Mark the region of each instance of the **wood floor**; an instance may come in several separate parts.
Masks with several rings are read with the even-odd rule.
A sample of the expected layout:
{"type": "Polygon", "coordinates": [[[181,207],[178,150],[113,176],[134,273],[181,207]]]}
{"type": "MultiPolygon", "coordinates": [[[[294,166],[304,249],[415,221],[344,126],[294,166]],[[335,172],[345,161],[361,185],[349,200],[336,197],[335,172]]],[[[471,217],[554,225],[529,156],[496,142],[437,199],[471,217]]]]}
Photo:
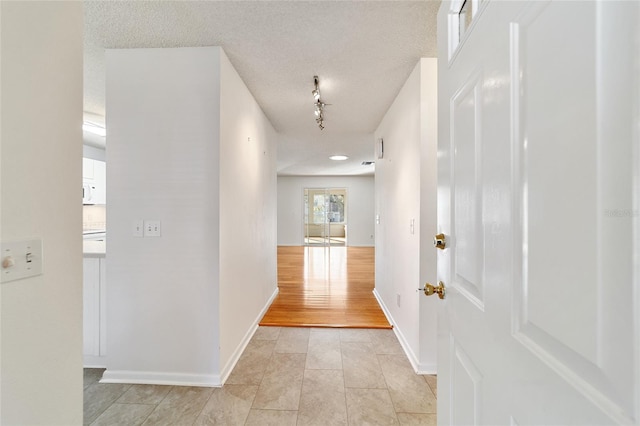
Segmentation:
{"type": "Polygon", "coordinates": [[[261,326],[374,328],[391,328],[391,327],[373,294],[375,271],[375,256],[373,247],[298,247],[280,246],[278,250],[278,279],[279,293],[260,323],[261,326]]]}

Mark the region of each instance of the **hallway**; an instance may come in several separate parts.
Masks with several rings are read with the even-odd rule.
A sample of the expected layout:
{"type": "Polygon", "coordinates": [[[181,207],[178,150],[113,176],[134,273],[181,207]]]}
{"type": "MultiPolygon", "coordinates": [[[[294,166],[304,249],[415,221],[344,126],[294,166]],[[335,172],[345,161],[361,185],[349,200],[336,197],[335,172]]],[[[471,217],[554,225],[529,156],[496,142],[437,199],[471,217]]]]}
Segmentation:
{"type": "Polygon", "coordinates": [[[279,293],[260,323],[261,326],[312,327],[381,328],[391,328],[373,293],[375,282],[375,253],[373,247],[320,247],[278,246],[278,281],[279,293]]]}
{"type": "Polygon", "coordinates": [[[223,388],[217,388],[97,383],[103,369],[85,369],[84,424],[99,425],[225,425],[414,425],[436,425],[436,377],[415,374],[392,330],[259,327],[223,388]]]}

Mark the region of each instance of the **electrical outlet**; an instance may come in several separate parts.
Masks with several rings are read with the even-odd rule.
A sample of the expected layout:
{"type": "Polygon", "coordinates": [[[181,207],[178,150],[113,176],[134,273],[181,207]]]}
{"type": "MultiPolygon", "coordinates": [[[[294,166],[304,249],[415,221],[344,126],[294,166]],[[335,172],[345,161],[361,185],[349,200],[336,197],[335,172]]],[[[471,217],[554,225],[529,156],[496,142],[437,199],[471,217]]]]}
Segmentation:
{"type": "Polygon", "coordinates": [[[160,237],[161,235],[161,221],[157,220],[145,220],[144,223],[144,236],[147,237],[160,237]]]}
{"type": "Polygon", "coordinates": [[[401,295],[399,294],[395,295],[397,296],[397,306],[400,307],[401,305],[401,295]]]}

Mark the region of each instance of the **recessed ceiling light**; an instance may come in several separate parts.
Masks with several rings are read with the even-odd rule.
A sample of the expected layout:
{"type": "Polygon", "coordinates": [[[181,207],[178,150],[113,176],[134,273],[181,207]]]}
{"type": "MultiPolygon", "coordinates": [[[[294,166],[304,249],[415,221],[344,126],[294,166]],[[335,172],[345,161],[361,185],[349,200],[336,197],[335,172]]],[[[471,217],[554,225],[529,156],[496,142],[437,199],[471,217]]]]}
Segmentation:
{"type": "Polygon", "coordinates": [[[334,155],[329,157],[332,160],[339,161],[343,161],[348,159],[348,156],[342,155],[334,155]]]}

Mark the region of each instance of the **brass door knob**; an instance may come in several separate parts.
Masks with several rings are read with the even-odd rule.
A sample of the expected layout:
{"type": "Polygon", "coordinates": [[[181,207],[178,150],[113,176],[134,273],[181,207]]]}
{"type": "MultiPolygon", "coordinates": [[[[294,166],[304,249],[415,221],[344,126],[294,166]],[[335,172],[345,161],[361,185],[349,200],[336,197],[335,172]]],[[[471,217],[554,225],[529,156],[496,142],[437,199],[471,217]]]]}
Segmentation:
{"type": "Polygon", "coordinates": [[[434,247],[443,250],[446,248],[446,239],[445,234],[440,233],[442,234],[437,234],[434,238],[434,247]]]}
{"type": "Polygon", "coordinates": [[[437,294],[440,299],[444,299],[445,295],[445,288],[444,283],[440,281],[438,284],[438,286],[434,286],[428,283],[426,283],[424,288],[419,290],[423,290],[425,295],[430,296],[434,294],[437,294]]]}

